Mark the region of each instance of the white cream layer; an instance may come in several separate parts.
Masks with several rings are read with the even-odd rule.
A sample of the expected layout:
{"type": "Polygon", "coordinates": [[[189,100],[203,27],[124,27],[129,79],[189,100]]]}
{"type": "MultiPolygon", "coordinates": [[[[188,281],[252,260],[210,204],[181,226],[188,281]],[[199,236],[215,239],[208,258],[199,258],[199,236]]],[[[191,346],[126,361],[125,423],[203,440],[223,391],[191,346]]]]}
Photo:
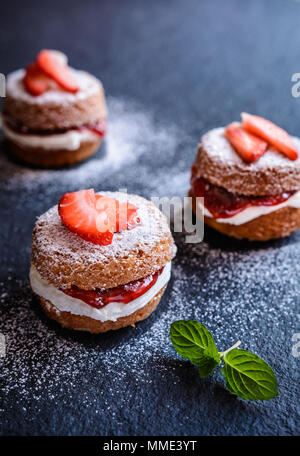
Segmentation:
{"type": "Polygon", "coordinates": [[[126,304],[116,302],[112,302],[100,309],[97,309],[87,304],[81,300],[69,296],[42,278],[34,265],[31,265],[30,274],[30,281],[32,289],[36,294],[51,302],[58,311],[65,311],[77,315],[89,317],[103,322],[106,321],[115,321],[120,318],[130,315],[150,302],[161,289],[166,285],[170,278],[171,272],[171,262],[167,263],[162,272],[157,279],[156,283],[145,293],[139,297],[126,304]]]}
{"type": "Polygon", "coordinates": [[[41,148],[47,150],[57,150],[61,149],[68,150],[77,150],[83,142],[91,142],[99,140],[100,136],[88,129],[76,130],[72,130],[62,133],[43,135],[35,135],[18,133],[8,127],[7,123],[2,118],[2,128],[4,133],[7,138],[20,145],[25,147],[36,148],[41,148]]]}
{"type": "MultiPolygon", "coordinates": [[[[235,225],[241,225],[263,215],[265,215],[278,210],[284,207],[300,208],[300,190],[292,196],[287,200],[282,203],[276,205],[268,206],[255,206],[249,207],[237,214],[231,217],[227,218],[220,218],[214,219],[219,223],[225,223],[235,225]]],[[[200,209],[206,217],[214,218],[210,211],[206,208],[205,208],[201,202],[202,198],[197,200],[200,209]]]]}

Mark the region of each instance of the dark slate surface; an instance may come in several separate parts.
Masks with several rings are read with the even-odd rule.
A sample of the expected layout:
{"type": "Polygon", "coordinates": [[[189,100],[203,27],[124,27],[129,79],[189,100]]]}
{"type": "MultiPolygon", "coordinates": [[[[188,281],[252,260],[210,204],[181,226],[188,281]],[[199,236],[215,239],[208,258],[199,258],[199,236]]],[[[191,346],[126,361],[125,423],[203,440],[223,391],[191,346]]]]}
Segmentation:
{"type": "Polygon", "coordinates": [[[299,359],[292,356],[292,335],[299,330],[300,232],[284,240],[261,245],[233,241],[207,230],[203,244],[191,246],[185,244],[182,236],[176,236],[178,254],[173,267],[173,277],[158,310],[148,319],[136,327],[98,336],[72,333],[45,319],[31,295],[28,283],[30,240],[35,217],[53,205],[64,191],[93,186],[98,190],[124,187],[148,197],[155,195],[184,195],[188,187],[189,170],[200,135],[209,129],[239,118],[239,113],[244,110],[268,117],[299,136],[300,100],[291,97],[291,75],[299,71],[300,3],[292,0],[259,0],[248,2],[231,0],[147,2],[135,1],[7,2],[1,6],[0,51],[1,72],[6,73],[31,61],[41,47],[59,48],[67,53],[73,66],[87,69],[102,79],[106,89],[110,114],[110,132],[105,143],[94,159],[70,170],[44,172],[23,167],[9,160],[2,149],[0,157],[1,239],[0,284],[0,330],[7,339],[7,357],[0,360],[1,391],[1,434],[136,435],[296,435],[299,430],[299,359]],[[206,324],[216,337],[220,350],[242,338],[243,348],[254,351],[271,364],[279,379],[279,397],[266,403],[252,403],[239,400],[225,391],[220,373],[201,381],[194,367],[176,355],[167,337],[170,322],[180,318],[196,318],[206,324]]]}

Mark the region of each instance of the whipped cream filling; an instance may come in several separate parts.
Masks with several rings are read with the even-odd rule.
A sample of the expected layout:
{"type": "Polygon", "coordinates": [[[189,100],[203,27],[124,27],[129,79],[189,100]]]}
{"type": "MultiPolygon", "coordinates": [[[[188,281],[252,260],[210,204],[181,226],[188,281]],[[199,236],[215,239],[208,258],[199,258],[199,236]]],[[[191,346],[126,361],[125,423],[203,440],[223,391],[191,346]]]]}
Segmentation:
{"type": "Polygon", "coordinates": [[[166,285],[170,278],[171,274],[171,261],[165,265],[165,266],[162,272],[158,277],[156,282],[149,290],[139,297],[125,304],[118,302],[112,302],[103,307],[98,309],[93,307],[79,299],[67,295],[62,291],[53,286],[52,284],[42,278],[34,265],[31,265],[30,274],[30,282],[32,290],[38,295],[51,302],[55,307],[58,312],[61,311],[69,312],[73,314],[89,317],[102,322],[107,321],[115,321],[120,318],[130,315],[150,302],[161,289],[166,285]]]}
{"type": "MultiPolygon", "coordinates": [[[[279,204],[270,206],[252,206],[245,209],[239,213],[231,217],[225,218],[220,218],[214,219],[219,223],[226,223],[234,225],[241,225],[250,221],[258,217],[271,213],[280,209],[284,207],[291,207],[295,208],[300,209],[300,190],[293,195],[285,201],[279,204]]],[[[198,198],[197,203],[200,209],[206,217],[214,218],[210,211],[201,202],[202,198],[198,198]]]]}
{"type": "Polygon", "coordinates": [[[96,133],[84,127],[82,130],[72,130],[62,133],[44,135],[24,134],[16,132],[9,127],[2,117],[2,128],[6,137],[21,146],[33,148],[41,148],[47,150],[57,150],[61,149],[68,150],[77,150],[83,142],[91,142],[99,140],[100,136],[96,133]]]}

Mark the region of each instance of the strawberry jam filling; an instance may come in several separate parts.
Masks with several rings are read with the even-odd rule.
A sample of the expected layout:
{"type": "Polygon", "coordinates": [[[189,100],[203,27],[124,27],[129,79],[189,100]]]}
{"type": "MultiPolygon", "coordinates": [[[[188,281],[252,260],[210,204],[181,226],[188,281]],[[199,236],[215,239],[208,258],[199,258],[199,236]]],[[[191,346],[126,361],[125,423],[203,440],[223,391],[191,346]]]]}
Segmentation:
{"type": "Polygon", "coordinates": [[[74,286],[70,289],[62,290],[67,295],[80,300],[93,307],[100,309],[112,302],[118,302],[126,304],[136,299],[144,294],[155,284],[163,269],[162,269],[157,272],[144,278],[120,286],[105,290],[83,290],[74,286]]]}
{"type": "Polygon", "coordinates": [[[105,119],[103,119],[97,122],[88,124],[78,127],[75,126],[68,129],[43,130],[35,130],[29,129],[24,125],[20,123],[15,122],[14,120],[7,116],[5,116],[5,122],[8,127],[15,132],[19,134],[26,135],[45,136],[61,134],[65,133],[69,131],[80,131],[89,130],[96,134],[100,137],[102,137],[106,134],[107,123],[105,119]]]}
{"type": "Polygon", "coordinates": [[[196,177],[194,168],[192,168],[191,186],[194,196],[199,197],[204,197],[204,207],[210,212],[214,218],[229,218],[252,206],[273,206],[284,202],[297,192],[285,192],[279,195],[265,196],[247,196],[234,194],[228,191],[224,187],[215,186],[205,179],[201,177],[200,178],[196,177]]]}
{"type": "Polygon", "coordinates": [[[23,80],[25,89],[33,96],[37,96],[41,95],[48,90],[60,88],[62,90],[72,93],[78,92],[79,87],[67,63],[67,57],[62,53],[58,51],[44,49],[38,53],[35,61],[27,66],[23,80]]]}

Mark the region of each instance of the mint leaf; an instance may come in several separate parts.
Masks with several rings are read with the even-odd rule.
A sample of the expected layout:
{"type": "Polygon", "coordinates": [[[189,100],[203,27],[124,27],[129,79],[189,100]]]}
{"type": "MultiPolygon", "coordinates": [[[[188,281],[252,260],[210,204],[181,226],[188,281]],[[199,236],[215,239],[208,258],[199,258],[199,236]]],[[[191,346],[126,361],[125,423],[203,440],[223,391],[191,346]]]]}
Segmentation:
{"type": "Polygon", "coordinates": [[[232,393],[246,400],[268,400],[278,395],[278,389],[277,380],[273,371],[268,364],[257,356],[245,350],[234,349],[224,354],[224,367],[222,368],[222,372],[225,378],[227,389],[232,393]]]}
{"type": "Polygon", "coordinates": [[[198,366],[199,374],[201,378],[208,376],[220,362],[221,359],[211,334],[205,327],[205,326],[196,321],[190,320],[182,320],[173,322],[170,329],[170,335],[171,341],[177,353],[198,366]]]}

